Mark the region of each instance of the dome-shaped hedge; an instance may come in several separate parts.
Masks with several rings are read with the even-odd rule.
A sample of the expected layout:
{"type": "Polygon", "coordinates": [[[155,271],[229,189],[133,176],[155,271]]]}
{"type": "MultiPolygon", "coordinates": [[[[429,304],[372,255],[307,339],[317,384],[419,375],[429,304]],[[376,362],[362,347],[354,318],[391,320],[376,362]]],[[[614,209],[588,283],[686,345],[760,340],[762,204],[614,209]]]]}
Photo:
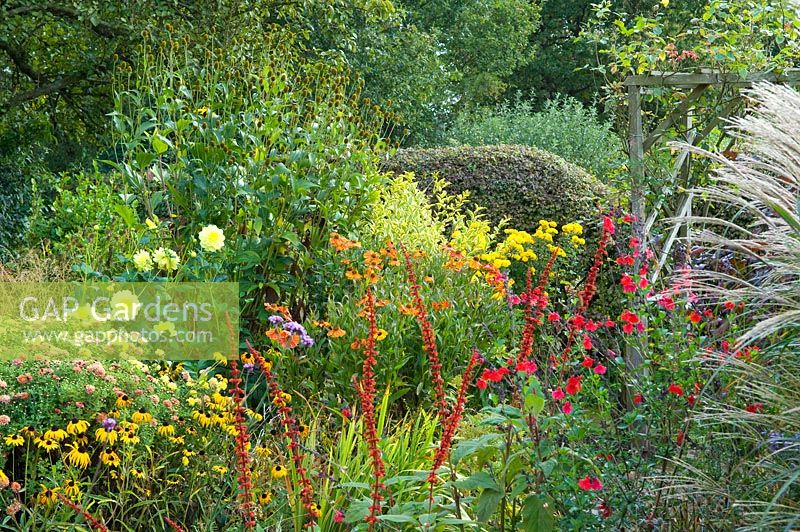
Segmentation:
{"type": "Polygon", "coordinates": [[[451,184],[450,192],[459,193],[468,189],[472,202],[485,208],[490,219],[495,222],[507,217],[512,227],[534,231],[540,219],[552,219],[561,223],[590,220],[596,217],[601,203],[608,193],[608,189],[594,177],[582,169],[553,154],[534,148],[516,145],[495,145],[491,146],[424,149],[402,149],[385,163],[385,169],[393,173],[414,172],[422,185],[426,187],[431,175],[436,173],[451,184]]]}

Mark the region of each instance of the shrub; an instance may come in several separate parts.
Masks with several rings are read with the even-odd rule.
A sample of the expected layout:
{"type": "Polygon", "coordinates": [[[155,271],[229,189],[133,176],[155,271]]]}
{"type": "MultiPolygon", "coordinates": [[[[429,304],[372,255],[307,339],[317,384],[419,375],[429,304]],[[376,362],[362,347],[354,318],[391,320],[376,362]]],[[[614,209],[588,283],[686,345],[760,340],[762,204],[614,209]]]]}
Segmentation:
{"type": "Polygon", "coordinates": [[[461,116],[450,132],[449,139],[450,143],[477,146],[482,145],[515,144],[530,146],[551,152],[588,170],[605,181],[625,160],[621,139],[611,130],[611,123],[601,121],[595,110],[570,97],[559,97],[547,102],[541,111],[535,112],[531,103],[518,98],[514,103],[483,110],[475,114],[461,116]]]}
{"type": "Polygon", "coordinates": [[[521,230],[535,231],[540,219],[553,219],[561,221],[585,221],[596,217],[599,203],[607,193],[607,188],[586,172],[557,156],[538,149],[523,146],[503,145],[493,146],[423,149],[402,149],[385,164],[388,170],[398,173],[414,171],[428,190],[433,176],[437,175],[451,184],[449,191],[456,194],[469,191],[471,202],[486,208],[487,217],[496,224],[507,218],[512,226],[521,230]]]}

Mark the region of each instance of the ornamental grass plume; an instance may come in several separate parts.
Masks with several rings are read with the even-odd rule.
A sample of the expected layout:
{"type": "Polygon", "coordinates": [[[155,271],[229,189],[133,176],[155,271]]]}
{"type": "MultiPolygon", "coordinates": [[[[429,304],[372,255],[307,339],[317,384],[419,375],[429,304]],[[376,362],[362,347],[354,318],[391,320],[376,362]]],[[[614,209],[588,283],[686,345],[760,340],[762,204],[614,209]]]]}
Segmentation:
{"type": "Polygon", "coordinates": [[[300,500],[308,516],[306,526],[310,528],[316,526],[316,517],[318,509],[314,500],[314,491],[313,486],[308,476],[308,472],[303,464],[305,456],[301,449],[299,429],[299,425],[293,415],[293,410],[287,399],[287,394],[282,390],[273,373],[271,364],[248,341],[246,346],[258,365],[267,382],[272,401],[278,408],[284,432],[284,436],[289,442],[288,446],[293,464],[298,477],[298,483],[300,487],[300,500]]]}
{"type": "Polygon", "coordinates": [[[368,287],[366,301],[367,307],[366,314],[369,324],[369,330],[364,349],[364,359],[362,367],[362,377],[356,385],[358,395],[361,403],[364,420],[364,438],[368,446],[373,474],[373,479],[371,489],[372,503],[369,508],[370,512],[365,519],[369,524],[369,530],[374,530],[375,525],[378,520],[377,516],[382,510],[381,505],[383,484],[381,479],[385,476],[385,471],[381,453],[378,447],[379,438],[377,432],[377,423],[374,403],[376,392],[376,387],[374,370],[377,360],[376,338],[378,331],[376,320],[375,300],[372,292],[368,287]]]}
{"type": "Polygon", "coordinates": [[[83,516],[86,521],[90,526],[94,530],[105,532],[108,532],[108,528],[103,523],[93,516],[81,506],[68,498],[61,493],[57,493],[57,497],[65,504],[72,508],[77,513],[83,516]]]}
{"type": "Polygon", "coordinates": [[[423,342],[423,348],[428,357],[433,384],[436,398],[435,405],[438,410],[439,419],[443,420],[447,418],[447,403],[444,388],[444,380],[441,373],[442,367],[438,352],[435,333],[429,319],[427,310],[420,293],[420,289],[409,252],[402,243],[401,248],[405,259],[405,263],[408,279],[408,285],[415,305],[415,315],[420,326],[423,342]]]}
{"type": "Polygon", "coordinates": [[[717,254],[724,254],[743,266],[722,271],[711,268],[691,270],[691,292],[701,301],[716,305],[721,301],[743,302],[750,326],[740,330],[734,353],[721,351],[697,359],[714,370],[714,376],[732,383],[725,399],[709,394],[692,420],[713,429],[714,441],[733,442],[741,448],[753,449],[720,468],[724,475],[703,475],[688,454],[679,464],[684,473],[669,479],[674,496],[697,495],[709,502],[707,508],[723,507],[740,515],[739,530],[794,530],[800,522],[800,476],[797,466],[800,433],[800,379],[797,368],[800,364],[800,210],[800,94],[792,87],[759,82],[747,94],[751,100],[748,114],[731,120],[727,133],[737,139],[739,154],[714,154],[683,144],[677,146],[712,159],[716,166],[709,184],[694,191],[694,198],[706,198],[722,216],[715,218],[693,216],[680,221],[693,225],[693,244],[702,245],[717,254]],[[765,346],[761,355],[755,358],[736,356],[755,345],[765,346]]]}
{"type": "Polygon", "coordinates": [[[255,517],[254,502],[252,498],[252,483],[250,474],[248,446],[249,438],[244,416],[245,410],[243,406],[244,398],[244,390],[239,386],[242,381],[237,363],[234,359],[231,363],[231,377],[229,381],[233,386],[231,393],[234,403],[234,425],[236,429],[236,439],[235,451],[237,458],[236,462],[237,466],[240,503],[239,507],[244,519],[245,530],[251,530],[256,526],[255,517]]]}

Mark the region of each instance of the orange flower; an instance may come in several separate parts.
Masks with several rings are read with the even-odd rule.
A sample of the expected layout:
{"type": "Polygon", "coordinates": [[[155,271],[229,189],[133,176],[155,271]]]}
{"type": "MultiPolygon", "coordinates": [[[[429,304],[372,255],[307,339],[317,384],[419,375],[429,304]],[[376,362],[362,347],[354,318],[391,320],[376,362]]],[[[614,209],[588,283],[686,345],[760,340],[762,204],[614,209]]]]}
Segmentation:
{"type": "Polygon", "coordinates": [[[300,341],[300,336],[296,334],[292,334],[285,330],[273,329],[267,331],[266,336],[277,343],[282,347],[287,348],[285,347],[294,348],[298,346],[300,341]]]}
{"type": "Polygon", "coordinates": [[[364,254],[364,260],[366,265],[369,266],[378,268],[382,266],[382,260],[381,256],[373,251],[366,251],[364,254]]]}
{"type": "Polygon", "coordinates": [[[432,302],[432,308],[435,310],[440,310],[445,309],[450,307],[450,302],[445,300],[441,301],[436,301],[432,302]]]}
{"type": "Polygon", "coordinates": [[[364,343],[364,339],[356,339],[350,344],[350,348],[354,350],[357,350],[361,349],[364,343]]]}
{"type": "Polygon", "coordinates": [[[380,277],[372,268],[368,268],[364,274],[364,278],[368,284],[376,284],[380,279],[380,277]]]}
{"type": "Polygon", "coordinates": [[[424,281],[428,283],[432,283],[434,282],[434,278],[431,276],[426,276],[425,278],[424,276],[424,281]]]}
{"type": "Polygon", "coordinates": [[[404,315],[410,316],[414,316],[416,314],[416,310],[414,306],[405,304],[400,304],[398,308],[399,312],[404,315]]]}
{"type": "Polygon", "coordinates": [[[291,321],[291,315],[287,306],[280,305],[268,303],[265,303],[264,306],[268,312],[277,313],[281,314],[287,321],[291,321]]]}
{"type": "Polygon", "coordinates": [[[362,276],[356,270],[352,269],[348,269],[345,275],[346,275],[347,279],[355,281],[362,279],[362,276]]]}
{"type": "Polygon", "coordinates": [[[338,327],[337,327],[328,331],[327,336],[333,338],[339,338],[345,335],[346,331],[338,327]]]}
{"type": "Polygon", "coordinates": [[[340,252],[345,251],[352,248],[358,248],[362,245],[357,241],[351,240],[346,238],[335,232],[332,232],[330,238],[330,244],[336,251],[340,252]]]}

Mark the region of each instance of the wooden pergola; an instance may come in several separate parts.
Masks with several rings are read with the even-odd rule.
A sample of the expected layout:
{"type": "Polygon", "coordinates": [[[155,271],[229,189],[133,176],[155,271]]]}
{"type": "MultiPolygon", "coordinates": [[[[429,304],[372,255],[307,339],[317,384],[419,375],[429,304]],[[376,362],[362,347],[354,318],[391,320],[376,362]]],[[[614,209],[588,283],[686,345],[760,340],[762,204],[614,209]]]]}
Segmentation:
{"type": "MultiPolygon", "coordinates": [[[[800,69],[790,69],[782,72],[769,72],[755,73],[744,76],[738,74],[707,70],[696,73],[654,72],[644,75],[631,75],[624,82],[628,96],[629,124],[629,166],[631,190],[630,207],[637,220],[634,224],[634,235],[645,242],[664,207],[664,203],[674,198],[660,196],[648,211],[646,200],[646,189],[645,156],[648,151],[663,144],[669,131],[677,127],[682,128],[686,138],[674,138],[669,140],[681,140],[691,146],[697,145],[717,129],[723,121],[737,114],[744,106],[744,100],[739,90],[749,88],[759,82],[767,82],[800,85],[800,69]],[[656,91],[688,91],[682,102],[646,134],[643,128],[642,111],[642,93],[656,91]],[[710,88],[723,89],[719,92],[728,96],[716,109],[712,116],[707,116],[702,128],[694,124],[695,110],[702,97],[710,88]]],[[[661,245],[658,266],[652,273],[651,284],[656,282],[669,257],[672,247],[680,236],[691,237],[688,233],[681,235],[681,224],[675,223],[661,245]]],[[[674,184],[681,175],[688,183],[691,161],[690,152],[684,149],[676,153],[669,178],[674,184]]],[[[693,193],[689,189],[680,193],[674,206],[668,214],[669,218],[681,218],[692,215],[693,193]]],[[[638,348],[629,348],[625,356],[628,367],[637,368],[642,362],[641,350],[647,345],[646,335],[641,335],[638,348]]],[[[640,265],[637,260],[636,270],[640,265]]]]}

